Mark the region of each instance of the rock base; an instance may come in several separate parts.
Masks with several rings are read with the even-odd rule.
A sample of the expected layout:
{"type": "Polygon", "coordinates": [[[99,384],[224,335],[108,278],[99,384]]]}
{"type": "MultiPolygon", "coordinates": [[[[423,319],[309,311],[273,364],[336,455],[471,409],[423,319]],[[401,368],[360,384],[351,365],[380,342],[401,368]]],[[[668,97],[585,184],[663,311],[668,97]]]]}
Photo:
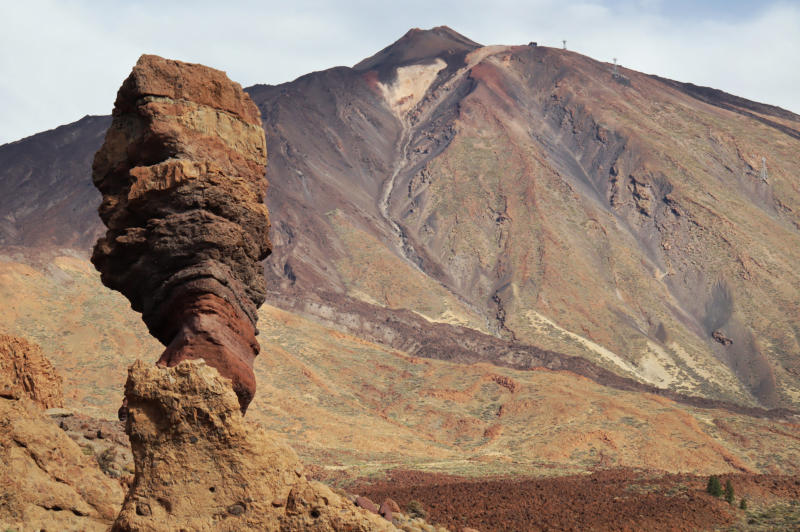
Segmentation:
{"type": "Polygon", "coordinates": [[[237,399],[229,382],[202,360],[183,361],[174,367],[153,367],[138,361],[129,368],[126,395],[129,413],[126,430],[130,438],[136,469],[134,481],[112,531],[151,531],[174,530],[213,531],[280,530],[344,531],[395,530],[389,522],[358,507],[323,484],[308,480],[294,451],[242,417],[237,399]]]}

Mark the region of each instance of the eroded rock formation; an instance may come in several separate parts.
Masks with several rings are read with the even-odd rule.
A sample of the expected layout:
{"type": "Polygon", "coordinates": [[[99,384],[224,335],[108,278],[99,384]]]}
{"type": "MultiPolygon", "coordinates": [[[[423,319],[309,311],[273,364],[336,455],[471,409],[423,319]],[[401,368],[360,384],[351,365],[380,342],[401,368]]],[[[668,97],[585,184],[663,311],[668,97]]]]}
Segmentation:
{"type": "Polygon", "coordinates": [[[268,213],[264,205],[266,149],[259,111],[237,83],[230,81],[222,71],[144,54],[120,88],[105,142],[93,161],[93,181],[104,196],[99,213],[109,232],[96,243],[92,259],[106,285],[123,293],[141,314],[151,333],[167,347],[158,364],[172,366],[183,360],[202,358],[232,382],[243,412],[256,392],[252,364],[260,349],[256,340],[256,310],[264,300],[265,290],[261,261],[270,253],[268,213]]]}
{"type": "Polygon", "coordinates": [[[113,531],[130,531],[191,530],[198,531],[291,530],[338,531],[395,530],[391,524],[379,516],[362,510],[321,483],[307,480],[297,456],[291,448],[277,441],[255,425],[243,419],[235,396],[226,382],[202,361],[185,361],[172,368],[151,367],[139,361],[130,367],[126,390],[129,412],[127,427],[136,464],[136,475],[113,531]]]}
{"type": "Polygon", "coordinates": [[[113,528],[117,531],[206,530],[382,530],[394,528],[386,520],[363,511],[322,484],[306,480],[296,453],[242,418],[255,391],[253,361],[259,350],[255,337],[256,310],[266,294],[261,262],[270,251],[268,215],[264,203],[266,148],[258,110],[246,94],[220,71],[152,56],[142,56],[118,94],[110,129],[94,163],[93,178],[104,197],[99,213],[109,232],[96,245],[92,259],[106,285],[123,293],[141,314],[151,333],[166,346],[156,368],[139,361],[130,368],[125,393],[127,414],[126,426],[135,462],[135,476],[113,528]]]}
{"type": "Polygon", "coordinates": [[[56,373],[50,361],[45,358],[39,346],[21,338],[0,334],[0,397],[11,399],[19,399],[26,396],[43,408],[54,408],[63,406],[62,385],[62,377],[56,373]]]}
{"type": "Polygon", "coordinates": [[[119,484],[103,474],[94,459],[86,455],[81,447],[45,415],[43,407],[61,406],[61,379],[36,345],[15,337],[0,335],[0,386],[4,390],[0,395],[0,507],[0,530],[64,530],[105,531],[114,518],[123,498],[123,491],[119,484]]]}

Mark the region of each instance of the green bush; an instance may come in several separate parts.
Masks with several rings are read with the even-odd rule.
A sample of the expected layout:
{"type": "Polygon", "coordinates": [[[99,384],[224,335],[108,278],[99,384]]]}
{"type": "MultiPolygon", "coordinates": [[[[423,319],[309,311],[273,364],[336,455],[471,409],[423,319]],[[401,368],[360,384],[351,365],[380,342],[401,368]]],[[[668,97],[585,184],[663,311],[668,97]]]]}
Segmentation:
{"type": "Polygon", "coordinates": [[[739,507],[742,510],[746,510],[747,508],[747,502],[745,498],[742,498],[740,502],[739,507]]]}
{"type": "Polygon", "coordinates": [[[733,505],[734,501],[734,490],[730,479],[728,479],[725,484],[724,497],[729,504],[733,505]]]}
{"type": "Polygon", "coordinates": [[[711,475],[708,480],[706,491],[713,496],[718,497],[722,496],[722,487],[719,478],[715,475],[711,475]]]}
{"type": "Polygon", "coordinates": [[[427,516],[427,514],[423,507],[422,503],[416,500],[413,500],[408,503],[407,510],[410,517],[425,519],[427,516]]]}

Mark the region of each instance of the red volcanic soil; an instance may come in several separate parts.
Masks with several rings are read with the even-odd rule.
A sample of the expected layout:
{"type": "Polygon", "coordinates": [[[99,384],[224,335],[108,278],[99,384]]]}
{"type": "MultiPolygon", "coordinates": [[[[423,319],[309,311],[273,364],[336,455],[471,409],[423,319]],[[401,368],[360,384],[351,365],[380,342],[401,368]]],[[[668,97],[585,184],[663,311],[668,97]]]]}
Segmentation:
{"type": "MultiPolygon", "coordinates": [[[[349,489],[378,502],[390,496],[404,509],[412,499],[420,501],[428,513],[428,521],[456,530],[471,526],[482,531],[523,530],[706,530],[732,524],[740,518],[741,511],[705,493],[706,477],[686,475],[659,475],[623,469],[614,469],[583,475],[547,478],[477,480],[438,474],[404,471],[393,471],[388,479],[370,483],[363,481],[349,489]]],[[[791,499],[800,498],[800,480],[793,477],[758,475],[721,476],[723,484],[730,477],[738,497],[791,499]]]]}

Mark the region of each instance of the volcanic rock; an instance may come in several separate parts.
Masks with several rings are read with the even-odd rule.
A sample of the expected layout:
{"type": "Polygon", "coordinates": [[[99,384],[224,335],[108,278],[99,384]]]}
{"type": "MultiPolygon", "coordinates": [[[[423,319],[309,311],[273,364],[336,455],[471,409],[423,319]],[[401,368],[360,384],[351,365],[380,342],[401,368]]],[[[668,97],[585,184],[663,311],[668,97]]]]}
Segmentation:
{"type": "Polygon", "coordinates": [[[51,408],[59,408],[63,406],[62,385],[62,379],[56,372],[50,361],[45,358],[39,346],[24,339],[7,335],[0,335],[0,396],[9,399],[19,399],[23,397],[27,397],[44,409],[51,408]]]}
{"type": "Polygon", "coordinates": [[[255,338],[256,310],[264,300],[265,286],[260,263],[270,252],[268,214],[264,203],[266,148],[259,112],[246,94],[221,72],[205,67],[143,55],[118,93],[110,129],[94,160],[93,179],[104,198],[99,213],[109,232],[96,245],[92,259],[106,285],[123,293],[142,316],[151,333],[166,346],[156,368],[139,361],[130,367],[125,396],[126,426],[135,465],[135,476],[113,528],[117,531],[196,530],[386,530],[386,522],[361,510],[320,483],[308,482],[295,452],[242,419],[256,388],[252,363],[260,348],[255,338]]]}
{"type": "Polygon", "coordinates": [[[355,504],[358,506],[370,512],[375,514],[379,514],[379,509],[377,505],[368,498],[363,496],[356,497],[355,504]]]}
{"type": "Polygon", "coordinates": [[[83,449],[45,415],[42,406],[61,404],[60,378],[37,346],[21,339],[3,335],[0,339],[0,364],[4,390],[14,391],[0,395],[0,484],[2,491],[0,498],[0,529],[106,531],[123,499],[123,492],[119,484],[103,474],[94,459],[87,456],[83,449]]]}
{"type": "Polygon", "coordinates": [[[379,514],[387,520],[391,522],[393,519],[393,514],[397,513],[397,514],[401,513],[399,506],[395,501],[390,498],[386,498],[381,505],[379,510],[379,514]]]}
{"type": "Polygon", "coordinates": [[[723,345],[727,346],[732,344],[733,340],[726,336],[725,333],[720,330],[716,330],[711,334],[714,340],[723,345]]]}
{"type": "Polygon", "coordinates": [[[401,513],[401,510],[397,502],[390,498],[386,498],[381,506],[382,509],[385,508],[390,510],[395,513],[401,513]]]}
{"type": "Polygon", "coordinates": [[[258,109],[237,83],[230,81],[222,71],[143,54],[118,92],[111,126],[93,164],[93,181],[104,197],[98,213],[109,230],[96,244],[92,259],[106,285],[123,293],[142,316],[151,333],[167,347],[158,363],[171,366],[187,359],[204,359],[231,380],[244,412],[253,396],[256,384],[251,365],[260,348],[256,340],[256,311],[263,301],[266,289],[260,262],[270,253],[268,210],[264,207],[266,147],[258,109]]]}
{"type": "Polygon", "coordinates": [[[185,361],[171,368],[151,367],[139,361],[130,367],[126,390],[129,413],[126,430],[130,438],[136,467],[136,474],[113,531],[210,530],[299,530],[322,531],[345,530],[393,530],[392,526],[378,516],[360,509],[322,484],[306,478],[301,464],[293,450],[269,436],[265,431],[243,419],[236,397],[225,379],[203,361],[185,361]]]}

